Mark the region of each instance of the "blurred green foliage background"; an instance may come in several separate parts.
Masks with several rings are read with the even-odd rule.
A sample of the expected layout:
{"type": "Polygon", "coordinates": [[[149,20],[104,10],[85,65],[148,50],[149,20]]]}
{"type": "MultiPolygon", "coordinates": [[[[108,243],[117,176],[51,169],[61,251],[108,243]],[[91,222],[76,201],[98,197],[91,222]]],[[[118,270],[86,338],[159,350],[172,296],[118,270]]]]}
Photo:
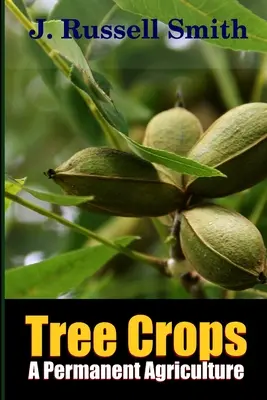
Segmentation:
{"type": "MultiPolygon", "coordinates": [[[[95,71],[101,72],[113,85],[111,96],[128,123],[131,137],[141,143],[146,125],[153,115],[174,105],[178,88],[182,90],[186,107],[198,116],[205,129],[224,112],[238,104],[251,101],[262,60],[262,54],[235,52],[209,46],[200,41],[171,41],[167,39],[162,25],[162,37],[160,41],[147,40],[101,41],[96,39],[89,52],[84,43],[84,52],[88,51],[90,66],[95,71]]],[[[82,100],[72,92],[68,83],[58,74],[54,87],[57,97],[40,74],[48,68],[41,57],[37,63],[33,55],[36,50],[22,27],[10,13],[6,11],[5,64],[5,105],[6,121],[5,144],[5,172],[15,178],[27,177],[27,186],[46,191],[59,192],[58,188],[44,176],[43,172],[58,165],[77,151],[85,147],[105,144],[104,136],[98,124],[92,117],[82,100]]],[[[14,268],[19,265],[28,265],[92,243],[85,238],[52,221],[16,204],[12,204],[6,217],[6,268],[14,268]]],[[[118,255],[96,274],[88,288],[88,298],[188,298],[189,296],[179,283],[163,277],[149,267],[134,262],[122,255],[118,255]]],[[[81,211],[74,207],[54,207],[52,211],[60,213],[66,218],[112,239],[125,235],[139,235],[143,238],[131,246],[140,251],[158,255],[166,255],[155,228],[149,219],[113,218],[81,211]]],[[[267,244],[267,219],[266,182],[262,182],[251,190],[219,200],[218,203],[237,210],[247,217],[253,216],[267,244]]],[[[267,19],[267,1],[244,0],[240,2],[263,18],[267,19]]],[[[36,0],[31,9],[34,15],[45,15],[56,1],[40,1],[36,0]]],[[[208,288],[207,292],[210,298],[224,297],[224,292],[216,288],[208,288]]],[[[45,208],[53,207],[48,204],[37,200],[24,193],[20,194],[45,208]]],[[[127,13],[121,12],[112,16],[113,21],[131,18],[127,13]]],[[[267,101],[266,83],[260,101],[267,101]]],[[[250,297],[248,292],[236,294],[239,297],[250,297]]],[[[265,70],[265,84],[267,80],[267,64],[265,70]]]]}

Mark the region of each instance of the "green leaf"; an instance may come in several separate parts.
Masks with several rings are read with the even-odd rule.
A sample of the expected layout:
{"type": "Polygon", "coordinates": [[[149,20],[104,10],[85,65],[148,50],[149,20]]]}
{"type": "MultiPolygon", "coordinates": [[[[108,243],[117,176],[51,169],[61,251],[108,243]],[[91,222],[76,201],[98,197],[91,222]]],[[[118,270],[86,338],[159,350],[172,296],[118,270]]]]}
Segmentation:
{"type": "Polygon", "coordinates": [[[63,29],[63,21],[48,21],[44,23],[44,38],[49,34],[53,35],[51,39],[44,39],[50,47],[57,53],[61,56],[65,57],[69,62],[69,78],[73,81],[71,78],[71,73],[73,76],[74,70],[76,74],[81,73],[80,80],[83,81],[83,86],[88,87],[88,91],[91,98],[94,93],[94,100],[100,100],[107,104],[112,105],[112,101],[102,88],[98,84],[95,80],[91,70],[80,48],[76,42],[73,38],[69,39],[62,39],[63,29]],[[85,77],[84,72],[86,75],[85,77]]]}
{"type": "MultiPolygon", "coordinates": [[[[88,77],[90,81],[94,82],[93,76],[89,66],[80,48],[73,38],[69,39],[62,39],[63,29],[63,21],[56,21],[48,21],[44,23],[44,39],[51,48],[56,52],[68,59],[70,63],[75,65],[76,67],[85,72],[88,77]],[[46,38],[47,34],[51,34],[52,38],[50,39],[46,38]]],[[[36,25],[35,23],[32,24],[36,25]]]]}
{"type": "MultiPolygon", "coordinates": [[[[114,6],[114,2],[111,0],[82,0],[77,1],[69,0],[59,0],[53,8],[50,13],[48,17],[49,20],[61,19],[62,18],[77,19],[81,25],[94,25],[99,26],[101,22],[106,16],[114,6]]],[[[86,49],[90,41],[84,38],[81,38],[76,40],[82,50],[86,49]]]]}
{"type": "MultiPolygon", "coordinates": [[[[81,0],[77,1],[69,0],[58,0],[57,4],[53,8],[48,17],[49,20],[53,20],[65,18],[68,19],[77,19],[80,23],[80,25],[93,26],[97,26],[99,30],[102,25],[108,24],[109,25],[124,25],[128,26],[134,24],[138,20],[138,16],[131,13],[126,12],[122,10],[115,4],[113,0],[81,0]]],[[[96,39],[87,39],[83,37],[75,40],[81,48],[85,55],[87,60],[93,60],[105,57],[105,55],[111,52],[123,42],[118,40],[115,47],[112,42],[108,40],[104,41],[100,41],[96,39]]]]}
{"type": "Polygon", "coordinates": [[[105,275],[98,279],[93,281],[87,281],[87,280],[80,286],[82,287],[78,287],[75,293],[75,298],[82,299],[95,299],[99,298],[99,295],[103,289],[108,287],[112,283],[112,279],[113,277],[112,273],[108,273],[110,274],[105,275]]]}
{"type": "MultiPolygon", "coordinates": [[[[45,37],[48,33],[52,33],[54,38],[46,40],[47,44],[55,50],[59,56],[63,56],[69,61],[69,70],[71,70],[75,64],[76,69],[84,71],[83,67],[90,68],[80,48],[80,46],[84,52],[86,47],[92,42],[85,39],[61,39],[63,22],[54,20],[63,18],[78,19],[81,24],[100,25],[102,20],[109,19],[115,10],[121,18],[127,14],[133,19],[133,14],[124,12],[110,0],[103,0],[100,7],[98,0],[81,1],[77,4],[70,0],[60,0],[55,6],[48,17],[49,21],[44,24],[45,37]],[[94,10],[93,14],[90,9],[94,10]],[[81,46],[83,41],[84,46],[81,46]]],[[[59,78],[60,73],[52,61],[38,44],[37,41],[30,39],[27,34],[28,46],[38,64],[40,73],[44,81],[58,98],[61,106],[66,109],[66,116],[75,129],[78,129],[79,133],[85,135],[91,145],[104,145],[105,142],[102,130],[94,115],[78,92],[72,84],[67,82],[63,85],[59,85],[59,78]]],[[[107,104],[102,107],[100,102],[97,106],[103,115],[103,108],[107,108],[107,113],[111,118],[111,124],[115,119],[115,126],[126,134],[128,131],[128,127],[122,115],[116,110],[109,96],[110,85],[106,78],[97,72],[90,70],[89,82],[82,76],[82,83],[91,96],[93,91],[98,99],[107,104]]],[[[36,18],[44,16],[35,15],[36,18]]]]}
{"type": "MultiPolygon", "coordinates": [[[[54,204],[62,206],[76,206],[82,203],[93,200],[93,196],[82,196],[62,195],[58,194],[41,192],[36,190],[31,189],[24,185],[26,178],[13,180],[13,178],[7,178],[10,179],[5,182],[5,191],[12,194],[18,194],[22,190],[26,191],[34,197],[42,201],[48,202],[54,204]]],[[[11,200],[5,198],[6,203],[6,207],[10,204],[11,200]]]]}
{"type": "MultiPolygon", "coordinates": [[[[6,271],[5,276],[5,298],[56,298],[60,295],[69,292],[73,290],[87,278],[91,276],[117,254],[116,250],[108,248],[103,245],[99,245],[93,247],[82,249],[59,255],[41,262],[27,266],[16,267],[6,271]]],[[[128,246],[136,237],[125,237],[115,241],[119,244],[124,247],[128,246]]]]}
{"type": "MultiPolygon", "coordinates": [[[[98,90],[99,86],[93,85],[86,85],[83,79],[79,70],[74,66],[73,66],[70,73],[70,78],[73,83],[83,91],[84,95],[89,97],[95,104],[102,115],[110,124],[114,128],[126,134],[128,133],[128,126],[123,116],[116,108],[113,102],[107,95],[105,91],[109,90],[107,89],[107,82],[105,78],[101,75],[101,81],[103,85],[105,81],[104,89],[101,88],[101,92],[98,90]]],[[[100,74],[95,76],[97,76],[98,81],[100,81],[100,74]]]]}
{"type": "Polygon", "coordinates": [[[238,51],[238,50],[267,52],[267,22],[254,14],[249,10],[243,6],[236,0],[208,0],[204,1],[194,0],[137,0],[114,0],[122,9],[150,18],[156,18],[164,23],[168,24],[171,19],[176,18],[180,18],[184,20],[184,30],[186,25],[195,25],[199,26],[204,25],[208,27],[212,24],[212,19],[216,18],[219,26],[226,20],[231,26],[231,19],[237,19],[239,25],[244,25],[247,29],[247,39],[205,39],[206,41],[216,45],[238,51]]]}
{"type": "Polygon", "coordinates": [[[93,200],[93,196],[80,196],[64,195],[60,195],[52,193],[47,193],[41,192],[25,187],[24,188],[25,192],[26,191],[36,198],[42,201],[62,206],[76,206],[85,202],[93,200]]]}
{"type": "Polygon", "coordinates": [[[85,137],[90,145],[95,146],[104,145],[105,143],[101,128],[91,111],[84,100],[77,91],[71,82],[66,79],[63,85],[59,83],[62,76],[62,74],[36,41],[29,38],[28,34],[25,34],[24,38],[27,46],[37,66],[39,74],[40,74],[44,82],[56,98],[59,105],[59,109],[63,116],[63,120],[71,126],[75,133],[85,137]]]}
{"type": "Polygon", "coordinates": [[[188,158],[184,157],[165,151],[144,146],[136,142],[130,138],[124,135],[119,132],[120,136],[125,139],[131,149],[138,155],[144,159],[151,162],[163,165],[168,168],[174,171],[195,176],[204,177],[210,177],[221,176],[226,177],[221,172],[215,169],[201,164],[188,158]]]}
{"type": "Polygon", "coordinates": [[[96,82],[107,95],[110,96],[110,92],[112,87],[110,83],[106,78],[106,77],[97,71],[93,71],[92,69],[92,73],[96,82]]]}
{"type": "Polygon", "coordinates": [[[240,4],[252,11],[253,13],[266,20],[267,18],[267,5],[266,0],[259,0],[255,1],[247,0],[238,0],[240,4]]]}
{"type": "MultiPolygon", "coordinates": [[[[62,39],[63,25],[63,21],[48,21],[44,23],[45,38],[48,33],[53,35],[52,39],[44,39],[50,48],[61,57],[65,57],[68,70],[68,77],[74,85],[86,92],[104,117],[106,119],[116,128],[126,133],[128,132],[128,126],[122,115],[118,112],[109,96],[107,94],[107,80],[99,74],[95,72],[98,82],[96,81],[92,72],[80,48],[74,39],[62,39]],[[104,89],[98,84],[100,80],[104,87],[104,89]]],[[[53,74],[46,77],[51,85],[54,78],[53,74]]],[[[53,56],[52,52],[50,52],[50,56],[53,56]]]]}
{"type": "Polygon", "coordinates": [[[14,3],[20,10],[24,15],[27,15],[27,11],[25,7],[24,0],[13,0],[14,3]]]}
{"type": "MultiPolygon", "coordinates": [[[[19,193],[22,190],[27,178],[25,177],[26,178],[18,179],[6,180],[5,183],[5,191],[11,194],[15,195],[19,193]]],[[[5,210],[6,212],[12,202],[11,200],[5,197],[5,210]]]]}

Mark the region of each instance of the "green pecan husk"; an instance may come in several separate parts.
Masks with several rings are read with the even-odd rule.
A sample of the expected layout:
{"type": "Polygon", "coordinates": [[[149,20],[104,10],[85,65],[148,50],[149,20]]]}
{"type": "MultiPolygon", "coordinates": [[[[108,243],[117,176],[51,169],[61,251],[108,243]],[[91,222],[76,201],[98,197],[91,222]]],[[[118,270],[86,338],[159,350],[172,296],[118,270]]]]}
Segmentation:
{"type": "Polygon", "coordinates": [[[140,158],[134,154],[105,147],[90,147],[76,153],[68,160],[55,169],[49,170],[47,174],[62,188],[65,193],[69,195],[86,196],[93,196],[93,200],[86,203],[81,204],[80,207],[92,212],[101,213],[117,216],[132,217],[159,217],[173,212],[180,207],[184,200],[184,194],[175,184],[172,180],[167,169],[161,168],[158,171],[153,164],[140,158]]]}
{"type": "Polygon", "coordinates": [[[185,157],[187,154],[199,139],[203,132],[203,129],[201,123],[195,115],[184,108],[176,107],[161,112],[153,117],[149,122],[146,128],[143,144],[146,146],[171,152],[185,157]]]}
{"type": "Polygon", "coordinates": [[[239,106],[227,112],[212,124],[188,154],[188,158],[219,170],[224,173],[227,177],[218,177],[214,178],[196,177],[184,175],[183,179],[184,183],[184,187],[187,193],[209,198],[217,198],[227,196],[247,189],[255,185],[267,177],[267,103],[255,102],[239,106]]]}
{"type": "Polygon", "coordinates": [[[204,279],[229,290],[239,291],[253,287],[256,283],[265,283],[267,274],[266,267],[266,251],[262,236],[254,224],[240,214],[220,206],[210,204],[206,204],[183,212],[181,219],[180,237],[181,247],[184,255],[187,260],[204,279]]]}

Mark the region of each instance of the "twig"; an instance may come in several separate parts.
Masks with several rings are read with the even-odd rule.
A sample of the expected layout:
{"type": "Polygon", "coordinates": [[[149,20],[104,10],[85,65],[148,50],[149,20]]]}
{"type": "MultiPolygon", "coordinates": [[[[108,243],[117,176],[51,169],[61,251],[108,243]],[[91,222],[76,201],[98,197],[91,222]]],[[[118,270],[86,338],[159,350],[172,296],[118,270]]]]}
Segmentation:
{"type": "Polygon", "coordinates": [[[170,236],[168,240],[172,243],[170,247],[170,258],[172,258],[176,260],[183,260],[185,259],[181,246],[180,239],[180,235],[181,217],[178,211],[175,214],[170,236]]]}
{"type": "Polygon", "coordinates": [[[142,262],[148,264],[156,269],[165,276],[169,276],[167,265],[167,260],[155,257],[134,251],[123,247],[109,240],[104,238],[89,230],[67,220],[62,217],[44,209],[37,205],[33,204],[22,198],[12,194],[5,192],[5,197],[23,206],[48,218],[53,219],[65,226],[74,230],[78,233],[91,238],[115,250],[120,253],[124,254],[130,258],[136,261],[142,262]]]}

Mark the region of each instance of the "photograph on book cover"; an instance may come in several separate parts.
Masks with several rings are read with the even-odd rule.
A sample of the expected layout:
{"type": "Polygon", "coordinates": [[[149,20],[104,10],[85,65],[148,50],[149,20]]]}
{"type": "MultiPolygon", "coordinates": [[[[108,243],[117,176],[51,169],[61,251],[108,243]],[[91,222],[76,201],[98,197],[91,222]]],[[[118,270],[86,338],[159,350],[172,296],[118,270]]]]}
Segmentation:
{"type": "Polygon", "coordinates": [[[5,0],[5,299],[267,299],[267,293],[267,56],[267,0],[206,0],[133,0],[5,0]]]}

